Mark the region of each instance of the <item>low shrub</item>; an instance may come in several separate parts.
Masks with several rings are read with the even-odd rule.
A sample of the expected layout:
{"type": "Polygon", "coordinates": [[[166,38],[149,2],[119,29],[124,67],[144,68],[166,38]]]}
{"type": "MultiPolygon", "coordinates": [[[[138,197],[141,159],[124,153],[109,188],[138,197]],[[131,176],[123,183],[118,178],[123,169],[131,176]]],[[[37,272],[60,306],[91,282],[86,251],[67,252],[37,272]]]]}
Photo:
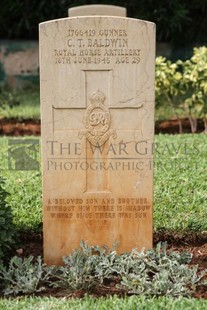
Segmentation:
{"type": "Polygon", "coordinates": [[[207,132],[207,85],[206,81],[207,77],[207,47],[203,46],[204,47],[194,48],[193,55],[189,60],[183,61],[179,60],[174,63],[164,57],[156,57],[156,82],[155,84],[156,100],[157,107],[162,106],[167,110],[171,108],[179,123],[180,133],[182,133],[182,126],[180,120],[181,115],[188,117],[191,127],[192,134],[197,131],[197,121],[200,117],[203,120],[206,134],[207,132]]]}
{"type": "Polygon", "coordinates": [[[0,279],[2,279],[3,285],[3,291],[5,295],[17,295],[21,293],[25,294],[29,294],[41,291],[45,289],[44,285],[43,283],[47,281],[51,272],[53,268],[46,267],[42,262],[42,260],[39,256],[35,262],[33,262],[33,256],[28,256],[30,257],[24,259],[14,256],[10,261],[8,268],[6,267],[0,267],[0,279]]]}
{"type": "Polygon", "coordinates": [[[13,225],[13,220],[12,211],[10,207],[6,202],[6,198],[9,194],[8,193],[4,188],[5,183],[5,179],[1,176],[0,177],[0,261],[1,263],[3,259],[7,253],[11,248],[15,241],[17,236],[14,224],[13,225]]]}
{"type": "Polygon", "coordinates": [[[43,263],[39,256],[34,263],[33,256],[23,259],[15,256],[11,260],[8,267],[0,267],[0,278],[3,285],[2,289],[5,295],[29,294],[39,292],[50,286],[64,290],[65,293],[70,293],[81,290],[85,292],[97,291],[97,289],[102,287],[115,290],[123,294],[129,294],[149,296],[188,296],[196,290],[196,286],[201,283],[202,278],[206,275],[206,271],[198,272],[198,266],[189,267],[188,264],[191,261],[192,255],[188,253],[167,252],[166,243],[159,243],[155,249],[140,252],[135,248],[129,253],[125,253],[118,255],[115,249],[111,250],[106,247],[90,246],[81,241],[81,248],[73,251],[72,254],[63,258],[64,266],[48,267],[43,263]]]}
{"type": "Polygon", "coordinates": [[[162,296],[166,295],[173,296],[186,296],[191,294],[195,289],[197,285],[207,271],[198,274],[198,265],[191,268],[188,265],[192,258],[191,254],[185,253],[167,252],[166,243],[158,244],[155,249],[140,252],[134,249],[129,253],[124,253],[119,256],[115,250],[110,251],[108,248],[101,248],[97,246],[88,247],[86,243],[82,242],[81,249],[76,250],[69,256],[63,258],[64,266],[56,269],[56,282],[52,283],[52,286],[64,288],[70,291],[81,290],[90,291],[98,285],[106,285],[113,282],[117,289],[128,294],[162,296]]]}

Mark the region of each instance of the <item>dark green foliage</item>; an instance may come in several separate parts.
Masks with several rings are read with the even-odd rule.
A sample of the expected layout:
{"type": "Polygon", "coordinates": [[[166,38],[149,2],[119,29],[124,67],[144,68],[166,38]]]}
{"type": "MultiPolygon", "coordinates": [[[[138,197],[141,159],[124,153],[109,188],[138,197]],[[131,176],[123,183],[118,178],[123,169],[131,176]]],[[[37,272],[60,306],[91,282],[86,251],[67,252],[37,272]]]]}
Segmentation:
{"type": "Polygon", "coordinates": [[[14,244],[15,236],[15,230],[14,225],[12,219],[12,212],[10,207],[6,203],[6,198],[8,194],[5,190],[4,188],[5,180],[0,175],[0,261],[3,259],[6,254],[10,249],[12,244],[14,244]]]}
{"type": "Polygon", "coordinates": [[[133,18],[134,17],[151,21],[155,22],[157,27],[157,40],[162,41],[173,42],[174,45],[183,45],[191,43],[198,42],[196,43],[206,42],[206,33],[207,21],[206,17],[207,11],[207,1],[203,0],[199,1],[195,0],[190,1],[186,0],[144,0],[140,1],[132,0],[127,2],[128,6],[129,17],[133,14],[133,18]]]}
{"type": "Polygon", "coordinates": [[[172,42],[176,45],[181,45],[195,42],[200,43],[206,42],[206,35],[207,21],[206,17],[207,11],[207,0],[202,0],[198,1],[178,0],[129,0],[130,1],[121,0],[117,1],[113,0],[90,0],[86,1],[80,0],[64,0],[58,1],[52,0],[49,2],[46,0],[35,1],[37,0],[2,0],[0,14],[0,38],[10,38],[33,39],[38,37],[38,23],[48,20],[66,17],[68,8],[80,5],[93,4],[107,4],[125,6],[127,9],[129,17],[137,18],[152,21],[157,24],[157,40],[172,42]]]}
{"type": "Polygon", "coordinates": [[[15,106],[19,105],[19,101],[16,99],[15,95],[11,90],[6,87],[0,87],[0,110],[2,109],[9,108],[13,108],[15,106]]]}

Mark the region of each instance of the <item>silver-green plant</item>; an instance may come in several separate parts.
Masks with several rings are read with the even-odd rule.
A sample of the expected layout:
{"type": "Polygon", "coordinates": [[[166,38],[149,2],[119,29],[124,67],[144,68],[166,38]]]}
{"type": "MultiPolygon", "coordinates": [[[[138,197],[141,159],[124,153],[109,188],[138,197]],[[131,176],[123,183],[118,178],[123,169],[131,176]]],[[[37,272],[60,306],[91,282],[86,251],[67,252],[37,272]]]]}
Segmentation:
{"type": "Polygon", "coordinates": [[[8,267],[0,267],[0,278],[3,284],[3,291],[5,295],[17,295],[21,293],[25,294],[29,294],[41,291],[45,289],[44,284],[49,278],[52,273],[53,267],[46,267],[42,262],[41,256],[40,258],[39,256],[35,262],[33,260],[33,255],[23,259],[16,256],[11,258],[11,259],[8,267]]]}
{"type": "Polygon", "coordinates": [[[139,252],[135,249],[129,254],[128,258],[133,266],[127,273],[123,274],[121,282],[120,288],[125,289],[127,293],[141,295],[154,295],[159,296],[163,295],[178,296],[187,296],[195,290],[197,284],[207,272],[205,271],[199,274],[198,273],[198,265],[191,268],[187,265],[191,260],[192,256],[187,253],[179,253],[173,252],[167,253],[166,246],[165,244],[158,244],[156,248],[152,250],[139,252]]]}
{"type": "Polygon", "coordinates": [[[206,271],[199,274],[197,265],[191,269],[188,265],[192,258],[191,254],[185,253],[167,252],[166,243],[158,244],[156,248],[151,250],[139,252],[136,248],[129,253],[124,253],[119,256],[114,249],[110,251],[108,248],[95,246],[89,247],[86,243],[82,242],[81,249],[76,250],[69,256],[63,258],[64,265],[56,270],[56,280],[52,285],[56,287],[61,287],[70,291],[81,290],[89,291],[99,285],[107,286],[107,283],[119,283],[115,286],[120,290],[130,294],[145,295],[167,295],[176,296],[181,295],[186,296],[190,294],[195,290],[196,286],[206,273],[206,271]]]}
{"type": "MultiPolygon", "coordinates": [[[[113,255],[117,255],[115,251],[110,251],[108,247],[104,246],[103,247],[95,246],[88,246],[86,242],[80,241],[80,249],[74,250],[72,254],[68,256],[63,257],[64,266],[56,268],[55,277],[56,281],[51,283],[53,287],[61,287],[71,291],[78,290],[84,290],[89,291],[93,289],[96,285],[102,284],[105,278],[110,278],[110,269],[108,268],[113,255]]],[[[111,265],[112,267],[114,262],[112,259],[111,265]]],[[[114,247],[118,246],[115,243],[114,247]]]]}

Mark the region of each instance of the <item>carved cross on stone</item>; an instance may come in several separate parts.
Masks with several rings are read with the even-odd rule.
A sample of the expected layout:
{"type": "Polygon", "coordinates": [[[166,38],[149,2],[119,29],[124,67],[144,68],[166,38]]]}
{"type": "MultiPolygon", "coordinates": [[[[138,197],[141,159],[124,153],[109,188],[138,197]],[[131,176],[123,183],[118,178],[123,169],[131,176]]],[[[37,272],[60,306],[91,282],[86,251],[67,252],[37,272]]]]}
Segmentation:
{"type": "Polygon", "coordinates": [[[153,143],[154,131],[154,83],[155,31],[153,23],[119,16],[82,16],[46,22],[40,25],[40,73],[42,117],[41,121],[42,147],[44,256],[46,264],[62,264],[62,256],[67,255],[80,246],[80,240],[84,240],[91,244],[112,246],[113,242],[120,241],[118,252],[130,251],[135,247],[139,249],[152,247],[153,171],[146,158],[138,152],[139,145],[146,147],[153,143]]]}
{"type": "MultiPolygon", "coordinates": [[[[111,143],[111,154],[113,154],[113,143],[116,144],[116,139],[120,132],[127,132],[128,137],[125,142],[128,143],[136,140],[141,137],[141,125],[142,119],[141,115],[138,111],[138,108],[142,107],[142,103],[136,103],[136,106],[129,106],[128,102],[122,105],[121,108],[113,104],[113,100],[110,98],[111,94],[110,88],[113,88],[113,83],[111,77],[112,70],[104,71],[100,71],[84,71],[85,77],[84,82],[86,97],[81,108],[77,108],[69,106],[68,108],[53,107],[54,123],[54,134],[59,131],[63,131],[76,137],[78,141],[84,138],[87,140],[86,145],[86,153],[84,156],[84,160],[91,162],[91,161],[102,162],[108,165],[111,159],[110,154],[106,154],[108,151],[109,146],[111,143]],[[96,90],[94,86],[98,84],[99,88],[96,90]],[[107,92],[107,97],[103,91],[107,92]],[[110,106],[106,104],[110,102],[110,106]],[[107,150],[105,153],[103,149],[107,150]]],[[[92,170],[87,169],[85,176],[86,179],[84,192],[111,192],[110,183],[110,172],[102,170],[92,170]]]]}

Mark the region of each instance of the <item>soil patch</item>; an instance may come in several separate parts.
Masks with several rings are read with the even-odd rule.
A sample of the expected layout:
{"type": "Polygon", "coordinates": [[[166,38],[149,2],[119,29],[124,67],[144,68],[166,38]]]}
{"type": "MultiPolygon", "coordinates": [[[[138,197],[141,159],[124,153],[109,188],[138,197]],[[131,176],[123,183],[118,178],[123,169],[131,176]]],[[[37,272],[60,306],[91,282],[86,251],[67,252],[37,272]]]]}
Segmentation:
{"type": "MultiPolygon", "coordinates": [[[[157,121],[155,124],[155,133],[163,133],[176,134],[180,133],[179,130],[179,124],[177,119],[170,119],[172,120],[161,121],[157,121]]],[[[182,125],[182,133],[191,133],[191,129],[189,119],[187,118],[181,118],[180,121],[182,125]]],[[[198,118],[197,127],[197,133],[204,132],[204,125],[203,120],[199,119],[198,118]]]]}
{"type": "Polygon", "coordinates": [[[0,119],[0,135],[13,136],[21,136],[28,135],[28,136],[32,135],[36,136],[40,135],[41,131],[40,130],[40,121],[38,120],[34,120],[30,119],[21,121],[13,119],[9,120],[10,119],[2,118],[4,119],[0,119]]]}
{"type": "MultiPolygon", "coordinates": [[[[199,272],[207,268],[207,233],[191,233],[193,232],[180,233],[168,232],[164,231],[154,232],[154,245],[161,241],[163,242],[166,241],[168,245],[168,250],[171,250],[181,252],[189,252],[193,254],[193,258],[190,265],[199,265],[199,272]]],[[[14,254],[20,257],[26,257],[32,255],[35,257],[39,256],[43,256],[43,242],[42,233],[22,233],[20,236],[20,240],[18,248],[14,254]]],[[[124,296],[124,292],[116,289],[116,283],[111,283],[107,286],[100,286],[93,291],[90,295],[97,297],[111,295],[115,294],[121,297],[124,296]]],[[[38,294],[40,296],[71,297],[77,297],[79,298],[84,296],[85,292],[80,290],[73,293],[70,293],[61,289],[48,288],[47,290],[38,294]]],[[[201,285],[196,287],[196,291],[192,297],[199,298],[203,298],[207,299],[207,285],[201,285]]],[[[207,275],[206,278],[207,281],[207,275]]]]}
{"type": "MultiPolygon", "coordinates": [[[[0,135],[18,136],[31,135],[40,135],[41,131],[40,126],[40,120],[34,120],[30,119],[24,120],[21,121],[16,119],[11,119],[3,118],[1,119],[0,120],[0,135]]],[[[156,134],[160,133],[177,134],[179,133],[179,125],[177,120],[175,119],[171,119],[173,120],[160,121],[155,123],[155,132],[156,134]]],[[[183,133],[190,133],[191,131],[189,120],[186,118],[182,118],[181,121],[183,129],[183,133]]],[[[198,120],[198,124],[197,133],[203,132],[204,130],[203,120],[198,120]]]]}

